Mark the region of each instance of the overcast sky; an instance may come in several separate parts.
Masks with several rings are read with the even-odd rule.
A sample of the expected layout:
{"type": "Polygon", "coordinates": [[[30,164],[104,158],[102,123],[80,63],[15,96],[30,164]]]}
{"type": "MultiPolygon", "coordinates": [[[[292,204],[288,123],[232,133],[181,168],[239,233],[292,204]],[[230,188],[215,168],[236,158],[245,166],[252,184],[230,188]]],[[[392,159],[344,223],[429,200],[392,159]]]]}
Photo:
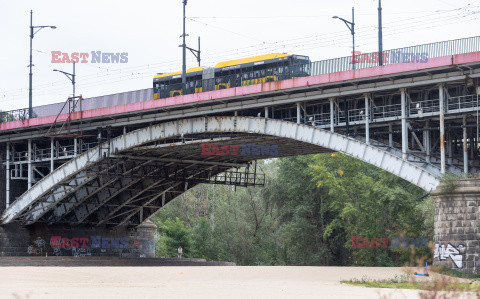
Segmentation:
{"type": "MultiPolygon", "coordinates": [[[[121,64],[117,63],[91,64],[91,56],[88,63],[76,65],[77,80],[76,91],[85,97],[89,97],[151,87],[155,72],[181,71],[181,58],[182,8],[182,0],[92,1],[70,1],[48,0],[12,1],[0,0],[0,111],[28,107],[28,82],[30,9],[33,9],[33,26],[54,25],[57,29],[44,29],[37,33],[33,41],[33,100],[34,106],[65,101],[72,91],[71,83],[63,74],[51,71],[55,68],[72,73],[72,65],[52,63],[51,51],[61,51],[66,53],[100,51],[107,53],[128,53],[128,63],[121,64]]],[[[357,51],[374,51],[378,49],[377,14],[378,0],[341,0],[331,1],[309,0],[242,0],[189,0],[187,7],[187,45],[196,49],[198,35],[202,37],[202,66],[212,66],[221,61],[274,52],[308,55],[312,61],[351,55],[351,35],[343,22],[332,19],[333,14],[351,20],[351,7],[355,6],[356,40],[357,51]]],[[[425,43],[480,35],[480,0],[383,0],[384,50],[425,43]]],[[[187,67],[197,66],[194,56],[188,52],[187,67]]]]}

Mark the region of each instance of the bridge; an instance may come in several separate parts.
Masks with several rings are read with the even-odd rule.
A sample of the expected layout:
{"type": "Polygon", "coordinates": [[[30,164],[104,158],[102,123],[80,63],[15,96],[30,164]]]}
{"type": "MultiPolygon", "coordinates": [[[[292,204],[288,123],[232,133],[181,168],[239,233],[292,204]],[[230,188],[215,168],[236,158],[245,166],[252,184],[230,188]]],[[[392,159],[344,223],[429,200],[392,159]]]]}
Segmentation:
{"type": "MultiPolygon", "coordinates": [[[[326,62],[313,63],[312,67],[318,74],[312,76],[155,100],[150,89],[76,101],[72,99],[70,105],[77,105],[76,111],[61,103],[34,108],[35,118],[20,117],[26,110],[5,112],[2,119],[8,120],[0,124],[0,146],[3,158],[5,187],[1,201],[5,207],[1,220],[4,224],[18,221],[24,225],[37,223],[106,226],[138,226],[180,194],[200,183],[229,184],[239,186],[263,185],[263,176],[256,172],[254,161],[258,159],[336,151],[352,156],[388,171],[430,192],[436,188],[443,174],[465,175],[477,172],[479,167],[478,151],[480,52],[480,37],[441,43],[460,54],[428,58],[427,62],[398,63],[325,73],[326,62]],[[239,149],[249,147],[248,153],[219,152],[212,154],[202,148],[206,143],[211,148],[239,149]],[[270,146],[275,146],[275,151],[268,153],[270,146]]],[[[432,48],[432,45],[420,45],[416,49],[432,48]]]]}

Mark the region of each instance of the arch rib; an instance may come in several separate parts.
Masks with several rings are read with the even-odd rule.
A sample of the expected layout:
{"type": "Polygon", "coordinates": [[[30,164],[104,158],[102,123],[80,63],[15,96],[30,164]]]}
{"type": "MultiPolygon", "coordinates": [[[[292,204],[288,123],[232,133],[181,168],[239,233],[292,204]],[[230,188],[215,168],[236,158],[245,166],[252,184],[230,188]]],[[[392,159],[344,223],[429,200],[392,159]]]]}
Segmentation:
{"type": "MultiPolygon", "coordinates": [[[[385,170],[406,180],[428,191],[435,189],[439,183],[439,177],[431,172],[381,149],[352,138],[325,130],[309,126],[280,120],[250,117],[233,117],[207,117],[188,119],[183,119],[143,128],[112,139],[110,147],[115,154],[152,142],[169,138],[177,137],[183,134],[216,133],[243,133],[257,134],[292,139],[300,142],[309,143],[327,149],[343,153],[361,160],[385,170]]],[[[94,163],[100,162],[103,156],[97,146],[67,162],[45,177],[20,196],[2,215],[2,223],[9,223],[30,209],[44,205],[40,200],[70,180],[94,163]]],[[[51,197],[45,209],[52,209],[64,196],[51,197]]],[[[30,218],[31,223],[37,221],[40,217],[30,218]]],[[[34,215],[43,215],[44,211],[34,215]]]]}

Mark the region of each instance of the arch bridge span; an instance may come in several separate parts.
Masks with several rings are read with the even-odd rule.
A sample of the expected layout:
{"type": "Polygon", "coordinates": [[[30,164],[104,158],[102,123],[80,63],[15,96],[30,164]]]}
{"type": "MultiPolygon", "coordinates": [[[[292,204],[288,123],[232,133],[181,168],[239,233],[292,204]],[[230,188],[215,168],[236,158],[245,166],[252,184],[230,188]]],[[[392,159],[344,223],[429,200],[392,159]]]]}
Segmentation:
{"type": "Polygon", "coordinates": [[[19,197],[2,215],[2,224],[18,220],[26,225],[38,222],[117,226],[135,226],[143,222],[179,195],[200,183],[228,183],[241,186],[256,185],[256,181],[234,170],[248,165],[251,161],[268,157],[282,157],[327,152],[341,152],[371,164],[394,174],[428,191],[435,189],[439,182],[440,170],[435,168],[425,168],[396,154],[356,139],[311,126],[267,118],[229,116],[225,117],[206,117],[177,120],[143,128],[122,135],[87,151],[67,162],[39,181],[19,197]],[[227,145],[232,149],[239,145],[263,145],[263,149],[270,148],[270,153],[255,151],[212,155],[204,148],[206,143],[209,147],[227,145]]]}

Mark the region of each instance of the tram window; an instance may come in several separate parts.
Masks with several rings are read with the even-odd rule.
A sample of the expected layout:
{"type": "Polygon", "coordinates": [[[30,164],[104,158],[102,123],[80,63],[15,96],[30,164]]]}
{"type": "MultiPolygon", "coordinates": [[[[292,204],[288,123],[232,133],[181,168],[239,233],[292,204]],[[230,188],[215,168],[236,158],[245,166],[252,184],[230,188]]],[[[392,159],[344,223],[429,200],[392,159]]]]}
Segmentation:
{"type": "Polygon", "coordinates": [[[273,74],[273,70],[271,69],[267,69],[266,74],[268,75],[272,75],[273,74]]]}
{"type": "Polygon", "coordinates": [[[250,80],[251,79],[255,78],[254,77],[254,73],[252,72],[253,73],[249,73],[250,80]]]}
{"type": "Polygon", "coordinates": [[[278,71],[281,75],[283,72],[283,67],[279,67],[278,70],[278,71]]]}
{"type": "Polygon", "coordinates": [[[266,76],[265,75],[265,70],[261,70],[260,72],[262,77],[266,76]]]}

